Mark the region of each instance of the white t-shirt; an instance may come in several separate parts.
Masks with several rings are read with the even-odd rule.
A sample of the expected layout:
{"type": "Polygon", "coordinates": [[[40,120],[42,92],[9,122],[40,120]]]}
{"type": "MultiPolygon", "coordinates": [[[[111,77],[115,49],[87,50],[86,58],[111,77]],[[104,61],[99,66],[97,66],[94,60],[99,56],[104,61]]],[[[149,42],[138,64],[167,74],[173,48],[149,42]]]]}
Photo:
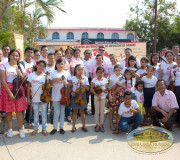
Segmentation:
{"type": "MultiPolygon", "coordinates": [[[[105,56],[103,56],[103,63],[101,64],[106,65],[112,64],[111,63],[111,62],[109,58],[105,56]]],[[[96,64],[96,57],[93,57],[90,62],[91,66],[92,65],[96,64]]]]}
{"type": "Polygon", "coordinates": [[[44,60],[48,65],[48,60],[47,59],[43,59],[45,58],[41,55],[40,54],[40,59],[37,61],[44,60]]]}
{"type": "MultiPolygon", "coordinates": [[[[116,64],[114,65],[110,64],[107,66],[108,70],[109,76],[115,75],[114,71],[114,67],[116,64]]],[[[117,64],[119,64],[120,65],[119,61],[117,64]]]]}
{"type": "Polygon", "coordinates": [[[124,67],[121,73],[124,74],[126,69],[131,69],[129,70],[136,71],[137,69],[137,68],[125,67],[124,67]]]}
{"type": "MultiPolygon", "coordinates": [[[[64,86],[61,80],[59,83],[54,83],[52,86],[52,101],[60,101],[62,96],[60,92],[61,88],[64,86]]],[[[56,78],[61,78],[62,80],[62,75],[64,75],[66,81],[71,80],[71,75],[68,73],[70,72],[64,71],[63,74],[58,73],[57,70],[55,70],[51,72],[50,75],[49,79],[52,80],[56,78]]]]}
{"type": "MultiPolygon", "coordinates": [[[[69,61],[70,63],[71,59],[66,59],[68,58],[64,57],[65,62],[65,66],[68,67],[69,65],[69,61]]],[[[67,70],[71,75],[71,71],[69,66],[69,69],[67,70]]]]}
{"type": "Polygon", "coordinates": [[[4,55],[1,60],[1,64],[3,62],[4,63],[8,62],[8,57],[4,57],[4,55]]]}
{"type": "Polygon", "coordinates": [[[143,76],[141,80],[144,82],[144,88],[151,88],[155,87],[155,86],[157,82],[157,78],[154,76],[150,79],[147,78],[147,76],[143,76]]]}
{"type": "MultiPolygon", "coordinates": [[[[12,83],[15,78],[17,78],[17,67],[15,68],[12,67],[9,63],[8,61],[7,63],[5,63],[0,66],[0,70],[2,70],[6,72],[5,75],[6,73],[6,77],[4,78],[7,78],[7,82],[12,83]]],[[[25,73],[24,67],[20,64],[20,66],[23,74],[24,73],[25,73]]]]}
{"type": "Polygon", "coordinates": [[[27,63],[24,59],[24,61],[20,62],[25,64],[23,65],[26,73],[26,77],[28,77],[29,74],[32,73],[33,69],[33,66],[36,64],[32,61],[31,63],[27,63]]]}
{"type": "Polygon", "coordinates": [[[32,72],[28,77],[27,81],[29,81],[31,83],[32,87],[32,102],[41,102],[40,99],[40,97],[43,92],[42,88],[42,84],[46,83],[45,82],[45,75],[44,73],[40,76],[37,75],[36,72],[32,72]]]}
{"type": "Polygon", "coordinates": [[[140,92],[137,90],[135,90],[136,101],[139,102],[143,103],[144,101],[144,95],[143,91],[141,92],[140,92]]]}
{"type": "MultiPolygon", "coordinates": [[[[126,63],[125,59],[127,58],[124,58],[121,62],[121,67],[124,68],[126,67],[126,63]]],[[[137,69],[138,68],[140,67],[140,61],[136,58],[137,69]]]]}
{"type": "MultiPolygon", "coordinates": [[[[72,79],[73,88],[72,89],[73,92],[76,92],[77,88],[81,87],[80,86],[79,79],[78,80],[76,76],[73,76],[72,79]]],[[[83,76],[83,81],[84,85],[88,85],[89,87],[89,82],[87,77],[85,76],[83,76]]]]}
{"type": "Polygon", "coordinates": [[[137,72],[138,75],[140,76],[144,74],[145,72],[146,74],[146,69],[142,70],[144,69],[139,69],[137,72]]]}
{"type": "MultiPolygon", "coordinates": [[[[132,78],[132,83],[131,85],[131,80],[127,80],[126,87],[125,91],[132,91],[134,94],[135,88],[134,87],[136,82],[136,78],[132,78]]],[[[122,84],[126,82],[125,77],[123,77],[123,79],[121,81],[122,84]]]]}
{"type": "Polygon", "coordinates": [[[178,68],[173,69],[171,73],[172,79],[173,81],[174,79],[174,73],[173,73],[175,70],[175,77],[176,75],[175,80],[175,86],[180,86],[180,67],[176,67],[178,68]]]}
{"type": "Polygon", "coordinates": [[[82,60],[85,68],[86,76],[87,77],[89,78],[90,77],[89,73],[90,65],[91,67],[90,62],[90,60],[87,61],[83,58],[82,60]]]}
{"type": "Polygon", "coordinates": [[[154,76],[158,79],[159,79],[159,75],[160,65],[159,62],[155,67],[154,65],[155,71],[154,76]]]}
{"type": "Polygon", "coordinates": [[[46,73],[48,71],[50,74],[53,70],[54,72],[55,66],[55,65],[51,68],[47,65],[45,70],[44,73],[46,73]]]}
{"type": "Polygon", "coordinates": [[[135,114],[129,110],[133,108],[135,109],[139,108],[139,107],[136,101],[134,100],[131,101],[131,105],[128,109],[124,104],[124,101],[120,106],[118,112],[118,114],[122,116],[123,117],[124,117],[128,118],[133,116],[135,114]]]}
{"type": "Polygon", "coordinates": [[[119,77],[114,74],[115,75],[110,76],[110,80],[112,81],[112,86],[114,86],[117,82],[122,80],[123,78],[122,74],[120,77],[119,77]]]}
{"type": "Polygon", "coordinates": [[[174,64],[175,65],[177,64],[174,62],[171,64],[169,64],[165,63],[161,64],[161,68],[163,71],[163,75],[162,79],[165,80],[167,86],[168,84],[169,86],[169,79],[168,81],[171,72],[173,68],[174,64]]]}
{"type": "MultiPolygon", "coordinates": [[[[108,84],[108,80],[105,78],[101,81],[100,82],[97,78],[93,78],[92,82],[95,84],[95,87],[100,86],[103,88],[101,89],[106,89],[106,84],[108,84]]],[[[101,95],[101,99],[105,99],[107,94],[107,93],[102,92],[101,95]]],[[[95,96],[93,97],[97,99],[99,97],[95,96]]]]}

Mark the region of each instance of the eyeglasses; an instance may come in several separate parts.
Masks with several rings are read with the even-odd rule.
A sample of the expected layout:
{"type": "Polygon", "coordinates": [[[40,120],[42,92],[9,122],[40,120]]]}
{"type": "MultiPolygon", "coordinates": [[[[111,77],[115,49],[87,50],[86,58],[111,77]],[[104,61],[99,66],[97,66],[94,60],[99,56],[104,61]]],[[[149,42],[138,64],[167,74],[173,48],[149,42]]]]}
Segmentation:
{"type": "Polygon", "coordinates": [[[106,50],[99,49],[99,51],[104,51],[106,50]]]}

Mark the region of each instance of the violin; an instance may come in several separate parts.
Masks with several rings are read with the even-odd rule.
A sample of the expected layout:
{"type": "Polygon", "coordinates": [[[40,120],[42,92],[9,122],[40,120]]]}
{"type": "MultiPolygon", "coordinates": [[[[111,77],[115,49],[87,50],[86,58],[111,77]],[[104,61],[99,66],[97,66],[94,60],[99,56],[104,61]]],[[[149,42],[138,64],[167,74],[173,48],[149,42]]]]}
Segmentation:
{"type": "Polygon", "coordinates": [[[141,78],[147,75],[147,73],[143,73],[139,78],[139,80],[143,79],[141,78]]]}
{"type": "Polygon", "coordinates": [[[77,98],[75,99],[75,103],[79,104],[81,106],[85,105],[86,102],[84,97],[83,96],[85,92],[85,90],[86,89],[82,88],[82,84],[80,82],[80,86],[81,87],[77,88],[76,92],[77,94],[77,98]]]}
{"type": "Polygon", "coordinates": [[[42,84],[42,88],[43,92],[40,97],[40,100],[45,103],[49,103],[51,101],[51,97],[50,92],[51,86],[48,82],[48,76],[49,72],[47,72],[46,75],[46,79],[44,84],[42,84]]]}
{"type": "MultiPolygon", "coordinates": [[[[13,81],[13,89],[11,91],[15,98],[16,99],[20,99],[23,95],[23,91],[22,93],[21,87],[23,83],[23,82],[20,77],[21,76],[17,75],[17,79],[16,77],[13,81]]],[[[22,73],[20,66],[18,62],[17,63],[17,70],[20,70],[22,73]]]]}
{"type": "Polygon", "coordinates": [[[168,89],[173,92],[174,92],[175,88],[175,81],[176,75],[176,71],[174,70],[173,72],[174,76],[174,80],[172,80],[170,81],[168,89]]]}
{"type": "MultiPolygon", "coordinates": [[[[64,85],[63,88],[62,87],[60,91],[62,96],[60,103],[63,104],[70,105],[71,99],[70,101],[70,96],[68,96],[69,90],[69,89],[67,85],[64,85]]],[[[63,74],[62,76],[62,80],[65,80],[65,78],[63,74]]]]}
{"type": "Polygon", "coordinates": [[[96,86],[95,88],[94,86],[94,90],[97,94],[101,94],[102,92],[106,92],[107,90],[106,89],[102,89],[102,87],[100,86],[96,86]]]}

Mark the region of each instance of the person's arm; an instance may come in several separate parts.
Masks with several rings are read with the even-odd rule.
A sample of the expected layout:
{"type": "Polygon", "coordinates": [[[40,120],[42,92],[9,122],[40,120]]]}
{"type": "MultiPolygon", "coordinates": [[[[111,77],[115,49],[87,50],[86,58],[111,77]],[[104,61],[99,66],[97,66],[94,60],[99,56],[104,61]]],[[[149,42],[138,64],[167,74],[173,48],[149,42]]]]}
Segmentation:
{"type": "Polygon", "coordinates": [[[73,77],[74,73],[74,67],[71,67],[71,74],[73,77]]]}
{"type": "Polygon", "coordinates": [[[159,79],[162,79],[163,75],[163,71],[160,67],[159,72],[159,79]]]}
{"type": "Polygon", "coordinates": [[[164,118],[165,117],[168,115],[167,112],[166,112],[158,107],[159,106],[152,106],[152,108],[159,112],[163,114],[164,118]]]}
{"type": "Polygon", "coordinates": [[[9,88],[6,82],[5,77],[5,71],[4,70],[0,70],[0,72],[1,82],[8,94],[11,100],[14,100],[15,98],[13,94],[9,88]]]}
{"type": "Polygon", "coordinates": [[[69,69],[73,63],[73,61],[70,61],[67,67],[66,65],[64,68],[65,71],[69,70],[69,69]]]}
{"type": "Polygon", "coordinates": [[[93,79],[93,73],[89,72],[91,79],[93,79]]]}
{"type": "Polygon", "coordinates": [[[27,102],[29,106],[31,102],[30,101],[30,90],[31,84],[32,83],[28,82],[27,87],[27,102]]]}

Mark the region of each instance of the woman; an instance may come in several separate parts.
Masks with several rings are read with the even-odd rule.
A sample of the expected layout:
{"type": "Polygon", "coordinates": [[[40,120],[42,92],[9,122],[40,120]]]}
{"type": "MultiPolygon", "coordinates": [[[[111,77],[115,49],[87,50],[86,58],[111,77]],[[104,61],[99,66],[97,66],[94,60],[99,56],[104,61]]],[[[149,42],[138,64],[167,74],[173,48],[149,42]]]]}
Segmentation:
{"type": "Polygon", "coordinates": [[[0,73],[2,84],[1,93],[3,98],[2,99],[2,106],[0,110],[4,110],[6,113],[6,118],[8,126],[8,132],[7,137],[12,137],[12,112],[16,112],[16,115],[18,123],[20,135],[20,138],[24,138],[25,136],[25,134],[23,128],[23,120],[22,111],[24,111],[27,107],[27,103],[26,98],[24,92],[24,87],[22,86],[20,87],[21,93],[21,90],[23,94],[21,98],[17,99],[13,93],[12,94],[13,84],[13,80],[19,76],[22,81],[24,80],[25,76],[25,71],[23,66],[19,64],[20,52],[17,50],[14,49],[10,51],[8,58],[8,62],[4,64],[1,65],[0,69],[0,73]]]}
{"type": "Polygon", "coordinates": [[[160,64],[157,62],[159,62],[159,58],[158,54],[155,53],[151,55],[150,65],[152,65],[155,69],[154,75],[158,80],[159,78],[159,74],[160,64]]]}

